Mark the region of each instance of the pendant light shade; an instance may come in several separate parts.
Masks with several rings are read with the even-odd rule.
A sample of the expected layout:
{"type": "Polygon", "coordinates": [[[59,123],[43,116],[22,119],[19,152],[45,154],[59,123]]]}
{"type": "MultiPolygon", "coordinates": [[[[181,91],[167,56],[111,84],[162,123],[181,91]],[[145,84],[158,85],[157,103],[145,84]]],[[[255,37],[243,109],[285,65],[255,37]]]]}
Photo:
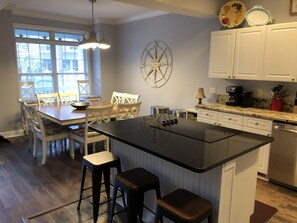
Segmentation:
{"type": "MultiPolygon", "coordinates": [[[[84,38],[79,44],[79,48],[80,47],[83,49],[91,49],[91,47],[94,51],[97,48],[103,49],[107,49],[110,48],[110,44],[106,41],[103,35],[102,36],[101,40],[99,42],[97,39],[95,30],[89,31],[89,37],[88,39],[84,38]]],[[[95,0],[89,0],[92,4],[92,22],[93,30],[94,28],[94,15],[93,4],[97,1],[95,0]]]]}
{"type": "Polygon", "coordinates": [[[99,46],[97,46],[101,49],[106,49],[110,48],[110,44],[105,40],[104,36],[100,39],[99,44],[99,46]]]}

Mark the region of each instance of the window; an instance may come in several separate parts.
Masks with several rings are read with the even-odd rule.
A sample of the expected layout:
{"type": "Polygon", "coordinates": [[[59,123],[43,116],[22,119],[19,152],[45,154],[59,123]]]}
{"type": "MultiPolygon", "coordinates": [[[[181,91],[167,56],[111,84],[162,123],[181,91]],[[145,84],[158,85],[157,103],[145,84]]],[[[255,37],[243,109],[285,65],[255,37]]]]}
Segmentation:
{"type": "Polygon", "coordinates": [[[82,34],[75,34],[61,33],[50,31],[46,31],[22,29],[15,28],[17,58],[19,81],[34,81],[36,93],[48,93],[62,91],[77,91],[77,80],[83,80],[88,79],[87,68],[87,59],[86,52],[82,49],[78,47],[78,43],[82,40],[83,36],[82,34]]]}

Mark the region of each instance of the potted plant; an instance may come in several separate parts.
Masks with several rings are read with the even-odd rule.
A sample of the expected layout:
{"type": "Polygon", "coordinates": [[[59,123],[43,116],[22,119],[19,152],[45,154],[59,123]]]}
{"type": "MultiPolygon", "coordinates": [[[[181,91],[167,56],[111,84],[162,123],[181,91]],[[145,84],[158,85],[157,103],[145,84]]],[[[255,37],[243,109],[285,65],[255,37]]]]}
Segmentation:
{"type": "Polygon", "coordinates": [[[288,96],[284,90],[284,89],[283,85],[277,85],[277,86],[272,88],[271,90],[271,94],[273,98],[272,97],[271,106],[272,111],[281,111],[283,106],[283,98],[287,96],[288,96]]]}

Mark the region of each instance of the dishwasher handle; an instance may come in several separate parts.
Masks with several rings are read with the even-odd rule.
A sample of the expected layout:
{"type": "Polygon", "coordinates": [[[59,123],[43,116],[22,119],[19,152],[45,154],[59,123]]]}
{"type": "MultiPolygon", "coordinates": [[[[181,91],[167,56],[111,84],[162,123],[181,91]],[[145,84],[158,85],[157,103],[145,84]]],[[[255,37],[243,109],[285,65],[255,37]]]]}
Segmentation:
{"type": "Polygon", "coordinates": [[[288,132],[292,133],[297,134],[297,129],[295,128],[293,129],[284,127],[284,125],[275,125],[274,128],[275,130],[288,132]]]}

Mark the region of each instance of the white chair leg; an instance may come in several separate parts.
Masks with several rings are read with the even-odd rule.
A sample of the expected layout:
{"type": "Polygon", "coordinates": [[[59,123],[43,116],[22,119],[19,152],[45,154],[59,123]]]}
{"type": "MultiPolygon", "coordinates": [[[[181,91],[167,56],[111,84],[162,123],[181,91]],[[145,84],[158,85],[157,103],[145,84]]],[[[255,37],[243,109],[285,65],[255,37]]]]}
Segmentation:
{"type": "Polygon", "coordinates": [[[93,146],[93,153],[97,152],[96,151],[96,143],[94,141],[93,146]]]}
{"type": "Polygon", "coordinates": [[[33,137],[34,142],[33,153],[33,157],[36,158],[37,156],[37,148],[38,150],[37,145],[37,141],[38,139],[35,133],[33,133],[34,139],[33,137]]]}
{"type": "Polygon", "coordinates": [[[29,139],[28,148],[30,151],[32,149],[33,141],[33,135],[32,131],[28,131],[28,135],[29,139]]]}
{"type": "Polygon", "coordinates": [[[45,165],[47,153],[47,143],[44,139],[42,142],[42,165],[45,165]]]}
{"type": "Polygon", "coordinates": [[[104,142],[104,148],[106,151],[110,151],[110,145],[109,147],[110,141],[108,137],[104,142]]]}
{"type": "Polygon", "coordinates": [[[74,149],[74,141],[71,137],[70,139],[70,155],[73,160],[75,156],[74,149]]]}
{"type": "Polygon", "coordinates": [[[88,155],[88,145],[85,141],[84,146],[84,151],[85,151],[84,155],[88,155]]]}

